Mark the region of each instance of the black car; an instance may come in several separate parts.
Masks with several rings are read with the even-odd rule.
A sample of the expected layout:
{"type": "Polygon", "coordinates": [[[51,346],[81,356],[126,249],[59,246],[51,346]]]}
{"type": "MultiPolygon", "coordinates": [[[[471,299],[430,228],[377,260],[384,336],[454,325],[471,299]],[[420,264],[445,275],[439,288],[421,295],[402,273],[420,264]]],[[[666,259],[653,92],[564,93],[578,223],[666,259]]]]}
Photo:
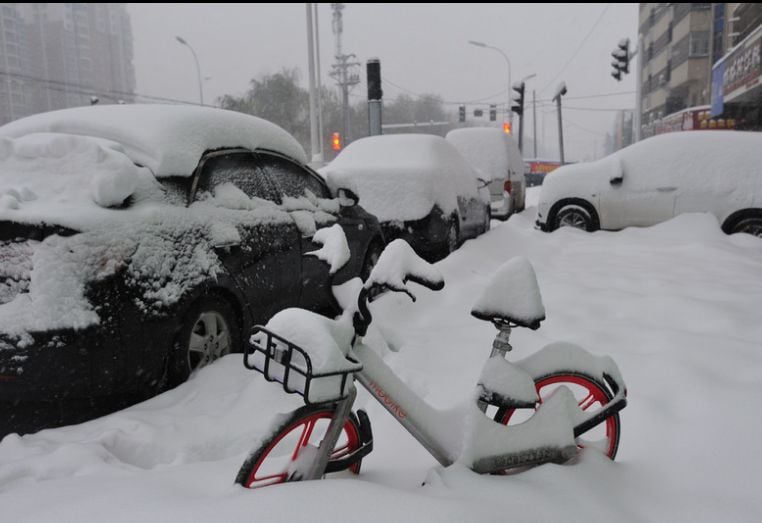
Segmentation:
{"type": "Polygon", "coordinates": [[[229,352],[239,351],[252,326],[284,308],[296,306],[330,314],[337,311],[325,263],[305,254],[321,247],[311,241],[316,229],[338,223],[346,231],[352,259],[333,279],[337,283],[368,273],[384,244],[378,220],[351,200],[342,207],[321,178],[307,166],[301,146],[281,128],[258,118],[222,110],[184,106],[116,105],[73,109],[33,116],[0,128],[5,151],[0,160],[0,435],[81,421],[145,399],[185,381],[194,370],[229,352]]]}

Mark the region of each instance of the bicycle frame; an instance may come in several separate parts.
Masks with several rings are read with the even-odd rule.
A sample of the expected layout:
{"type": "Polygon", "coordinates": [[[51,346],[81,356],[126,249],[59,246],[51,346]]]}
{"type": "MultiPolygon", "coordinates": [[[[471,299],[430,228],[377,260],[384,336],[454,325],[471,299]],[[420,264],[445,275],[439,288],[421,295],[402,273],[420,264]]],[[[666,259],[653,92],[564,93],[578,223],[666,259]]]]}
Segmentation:
{"type": "Polygon", "coordinates": [[[590,415],[585,415],[568,389],[561,388],[542,404],[530,419],[520,424],[505,426],[486,417],[473,397],[453,409],[441,410],[433,408],[416,394],[393,372],[373,349],[358,341],[353,348],[353,354],[363,365],[363,369],[355,374],[356,378],[369,392],[441,465],[448,466],[457,461],[462,462],[477,473],[487,473],[514,467],[541,463],[566,461],[576,453],[577,426],[588,430],[619,410],[626,405],[624,386],[615,391],[616,396],[605,408],[590,415]],[[464,430],[453,430],[459,426],[464,430]]]}

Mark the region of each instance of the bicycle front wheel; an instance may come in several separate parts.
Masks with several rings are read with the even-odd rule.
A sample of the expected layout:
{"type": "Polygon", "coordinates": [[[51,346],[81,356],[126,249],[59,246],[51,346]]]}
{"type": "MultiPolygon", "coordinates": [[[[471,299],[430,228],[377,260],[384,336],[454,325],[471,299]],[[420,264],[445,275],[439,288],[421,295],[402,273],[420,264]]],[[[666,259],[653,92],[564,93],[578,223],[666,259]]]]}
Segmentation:
{"type": "MultiPolygon", "coordinates": [[[[609,389],[596,378],[583,373],[559,371],[537,378],[534,383],[541,402],[560,386],[566,386],[573,394],[582,410],[589,413],[600,409],[612,400],[613,396],[609,389]]],[[[619,413],[615,413],[607,418],[599,425],[577,438],[577,447],[582,448],[588,447],[596,448],[607,455],[611,460],[615,459],[619,444],[621,428],[619,413]]],[[[506,424],[523,421],[527,416],[522,417],[519,413],[520,409],[500,409],[496,414],[494,420],[506,424]]]]}
{"type": "MultiPolygon", "coordinates": [[[[328,406],[306,405],[291,413],[287,418],[264,437],[262,443],[248,457],[240,469],[235,482],[247,488],[257,488],[285,482],[301,480],[309,467],[320,443],[324,437],[334,413],[334,409],[328,406]]],[[[361,444],[359,422],[355,414],[351,413],[345,424],[330,458],[331,461],[343,458],[358,449],[361,444]]],[[[348,468],[354,473],[359,473],[361,462],[359,460],[348,468]]]]}

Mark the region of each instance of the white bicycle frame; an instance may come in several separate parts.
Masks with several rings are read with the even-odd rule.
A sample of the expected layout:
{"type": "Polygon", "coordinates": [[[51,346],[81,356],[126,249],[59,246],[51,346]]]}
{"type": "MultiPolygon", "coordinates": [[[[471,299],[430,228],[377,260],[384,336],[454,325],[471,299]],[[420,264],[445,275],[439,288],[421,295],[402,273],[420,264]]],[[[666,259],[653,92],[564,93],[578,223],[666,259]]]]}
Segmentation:
{"type": "MultiPolygon", "coordinates": [[[[624,386],[620,387],[615,396],[603,409],[590,413],[583,412],[569,390],[563,386],[542,403],[534,415],[523,423],[506,426],[487,418],[478,405],[475,396],[455,408],[444,410],[435,409],[423,400],[396,375],[373,349],[360,342],[353,347],[354,357],[363,364],[363,369],[355,374],[356,378],[369,392],[441,465],[448,466],[459,460],[477,473],[487,473],[512,467],[552,461],[557,462],[566,461],[576,453],[575,427],[584,426],[596,418],[602,420],[623,408],[626,401],[624,386]]],[[[540,352],[531,361],[544,359],[540,352]]],[[[545,352],[556,350],[549,346],[545,352]]]]}

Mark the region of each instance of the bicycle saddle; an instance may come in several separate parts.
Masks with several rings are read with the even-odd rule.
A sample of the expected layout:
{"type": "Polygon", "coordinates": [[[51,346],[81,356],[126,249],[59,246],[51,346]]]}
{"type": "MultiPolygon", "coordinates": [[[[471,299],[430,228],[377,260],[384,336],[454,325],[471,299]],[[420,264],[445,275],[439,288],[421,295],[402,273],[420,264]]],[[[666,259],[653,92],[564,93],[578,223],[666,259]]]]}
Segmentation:
{"type": "Polygon", "coordinates": [[[524,327],[536,330],[545,318],[545,311],[535,273],[530,262],[525,257],[514,257],[503,264],[489,281],[486,287],[472,308],[471,313],[476,318],[493,322],[524,327]]]}

